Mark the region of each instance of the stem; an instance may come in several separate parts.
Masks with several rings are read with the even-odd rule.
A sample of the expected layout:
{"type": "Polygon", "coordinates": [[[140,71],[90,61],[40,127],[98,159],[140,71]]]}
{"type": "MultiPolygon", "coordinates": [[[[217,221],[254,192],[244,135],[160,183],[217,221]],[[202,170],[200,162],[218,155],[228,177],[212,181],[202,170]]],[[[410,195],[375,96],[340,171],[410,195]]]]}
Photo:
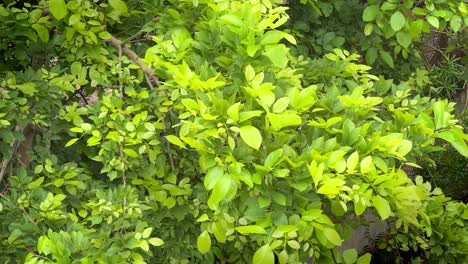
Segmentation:
{"type": "Polygon", "coordinates": [[[116,47],[124,54],[136,64],[140,67],[145,75],[148,84],[151,88],[153,87],[152,82],[153,80],[157,87],[161,86],[160,85],[158,76],[156,76],[153,69],[139,58],[139,56],[132,50],[124,46],[124,42],[112,36],[108,39],[106,41],[112,45],[116,47]]]}

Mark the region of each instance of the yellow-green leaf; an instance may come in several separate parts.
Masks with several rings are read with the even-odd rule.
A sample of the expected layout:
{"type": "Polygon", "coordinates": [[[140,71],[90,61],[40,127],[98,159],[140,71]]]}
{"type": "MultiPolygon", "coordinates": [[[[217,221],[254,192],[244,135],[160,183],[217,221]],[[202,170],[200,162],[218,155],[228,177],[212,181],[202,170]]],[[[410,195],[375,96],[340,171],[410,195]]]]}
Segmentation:
{"type": "Polygon", "coordinates": [[[211,239],[209,233],[206,231],[205,231],[201,233],[197,239],[197,248],[200,252],[200,253],[204,254],[210,250],[211,246],[211,239]]]}
{"type": "Polygon", "coordinates": [[[262,137],[259,130],[256,128],[252,126],[248,125],[249,126],[242,126],[240,129],[240,135],[244,142],[251,147],[258,150],[262,142],[262,137]]]}

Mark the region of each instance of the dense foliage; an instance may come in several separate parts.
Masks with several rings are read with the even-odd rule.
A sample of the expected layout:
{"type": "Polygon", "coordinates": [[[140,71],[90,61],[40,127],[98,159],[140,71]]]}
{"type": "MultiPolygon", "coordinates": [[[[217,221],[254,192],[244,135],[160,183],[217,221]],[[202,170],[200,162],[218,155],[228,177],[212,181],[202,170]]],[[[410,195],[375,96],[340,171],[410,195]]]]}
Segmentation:
{"type": "Polygon", "coordinates": [[[456,34],[465,30],[467,7],[463,1],[389,1],[311,1],[301,3],[266,0],[237,1],[231,0],[127,0],[62,0],[20,1],[4,0],[0,7],[0,199],[0,262],[10,263],[274,263],[275,259],[281,263],[371,263],[371,254],[350,248],[339,248],[357,226],[366,222],[365,213],[375,214],[389,226],[388,239],[380,246],[391,252],[416,251],[415,259],[439,263],[461,263],[466,260],[468,249],[467,204],[453,201],[420,177],[409,177],[404,169],[428,158],[428,153],[443,149],[437,142],[449,144],[464,157],[468,156],[467,137],[453,112],[454,103],[425,97],[419,93],[429,81],[422,82],[418,74],[396,81],[380,76],[364,63],[372,64],[380,58],[384,63],[378,67],[394,67],[401,56],[408,59],[417,52],[417,43],[430,26],[456,34]],[[334,12],[357,22],[351,30],[339,29],[338,20],[326,25],[337,29],[315,28],[309,38],[304,38],[305,28],[334,12]],[[359,44],[356,30],[369,37],[359,44]],[[364,60],[343,48],[366,54],[364,60]]]}

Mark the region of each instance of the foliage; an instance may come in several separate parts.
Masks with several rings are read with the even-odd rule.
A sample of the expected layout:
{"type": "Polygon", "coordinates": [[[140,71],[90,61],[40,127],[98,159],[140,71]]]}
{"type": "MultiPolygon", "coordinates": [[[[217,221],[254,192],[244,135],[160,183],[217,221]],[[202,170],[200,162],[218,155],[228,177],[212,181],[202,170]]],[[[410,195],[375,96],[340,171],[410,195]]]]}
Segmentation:
{"type": "Polygon", "coordinates": [[[274,1],[195,1],[50,0],[37,3],[14,2],[0,6],[1,37],[0,122],[1,175],[8,184],[1,194],[0,211],[0,260],[5,263],[21,262],[30,263],[212,263],[216,260],[237,263],[303,263],[310,258],[319,263],[370,263],[371,254],[358,255],[355,249],[337,251],[343,240],[351,236],[355,223],[348,221],[350,215],[358,219],[368,209],[390,224],[401,239],[398,248],[416,247],[426,250],[428,258],[452,260],[466,255],[466,243],[460,230],[466,233],[466,204],[447,202],[441,192],[419,179],[414,181],[403,171],[402,166],[415,166],[418,159],[439,148],[434,146],[436,138],[448,142],[464,156],[468,156],[467,137],[452,113],[453,103],[420,96],[412,80],[397,83],[369,73],[370,67],[359,63],[359,56],[336,48],[322,58],[302,56],[296,46],[296,37],[280,28],[288,21],[287,8],[274,1]],[[41,128],[27,157],[19,157],[23,133],[30,124],[41,128]],[[438,224],[448,218],[446,226],[438,224]]]}
{"type": "MultiPolygon", "coordinates": [[[[392,0],[382,1],[370,0],[366,1],[352,0],[327,0],[314,2],[292,0],[290,12],[292,19],[288,28],[300,36],[299,46],[302,52],[321,55],[335,48],[345,48],[349,50],[359,52],[368,65],[373,65],[379,73],[384,73],[399,80],[405,80],[415,69],[424,67],[423,58],[426,44],[424,36],[432,32],[441,32],[448,35],[451,40],[448,47],[449,52],[457,48],[462,49],[466,44],[466,30],[468,7],[463,0],[435,1],[392,0]]],[[[443,49],[447,47],[434,47],[443,49]]]]}

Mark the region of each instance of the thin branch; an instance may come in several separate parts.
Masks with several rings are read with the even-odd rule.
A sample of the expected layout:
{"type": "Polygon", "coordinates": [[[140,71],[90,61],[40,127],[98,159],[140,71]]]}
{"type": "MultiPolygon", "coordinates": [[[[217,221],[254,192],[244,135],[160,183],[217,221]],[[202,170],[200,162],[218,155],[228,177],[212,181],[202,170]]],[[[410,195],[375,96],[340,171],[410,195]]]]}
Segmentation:
{"type": "Polygon", "coordinates": [[[126,44],[126,43],[130,42],[136,38],[143,32],[144,28],[153,22],[159,20],[160,18],[158,17],[156,17],[152,19],[144,25],[142,26],[140,30],[133,35],[128,38],[122,42],[122,44],[126,44]]]}
{"type": "Polygon", "coordinates": [[[121,50],[123,54],[124,54],[142,69],[143,73],[144,73],[149,86],[151,87],[153,86],[151,82],[152,82],[153,80],[156,85],[156,87],[160,87],[159,79],[156,75],[153,69],[140,59],[138,55],[132,50],[124,46],[124,42],[112,36],[108,40],[107,38],[107,42],[121,50]]]}

